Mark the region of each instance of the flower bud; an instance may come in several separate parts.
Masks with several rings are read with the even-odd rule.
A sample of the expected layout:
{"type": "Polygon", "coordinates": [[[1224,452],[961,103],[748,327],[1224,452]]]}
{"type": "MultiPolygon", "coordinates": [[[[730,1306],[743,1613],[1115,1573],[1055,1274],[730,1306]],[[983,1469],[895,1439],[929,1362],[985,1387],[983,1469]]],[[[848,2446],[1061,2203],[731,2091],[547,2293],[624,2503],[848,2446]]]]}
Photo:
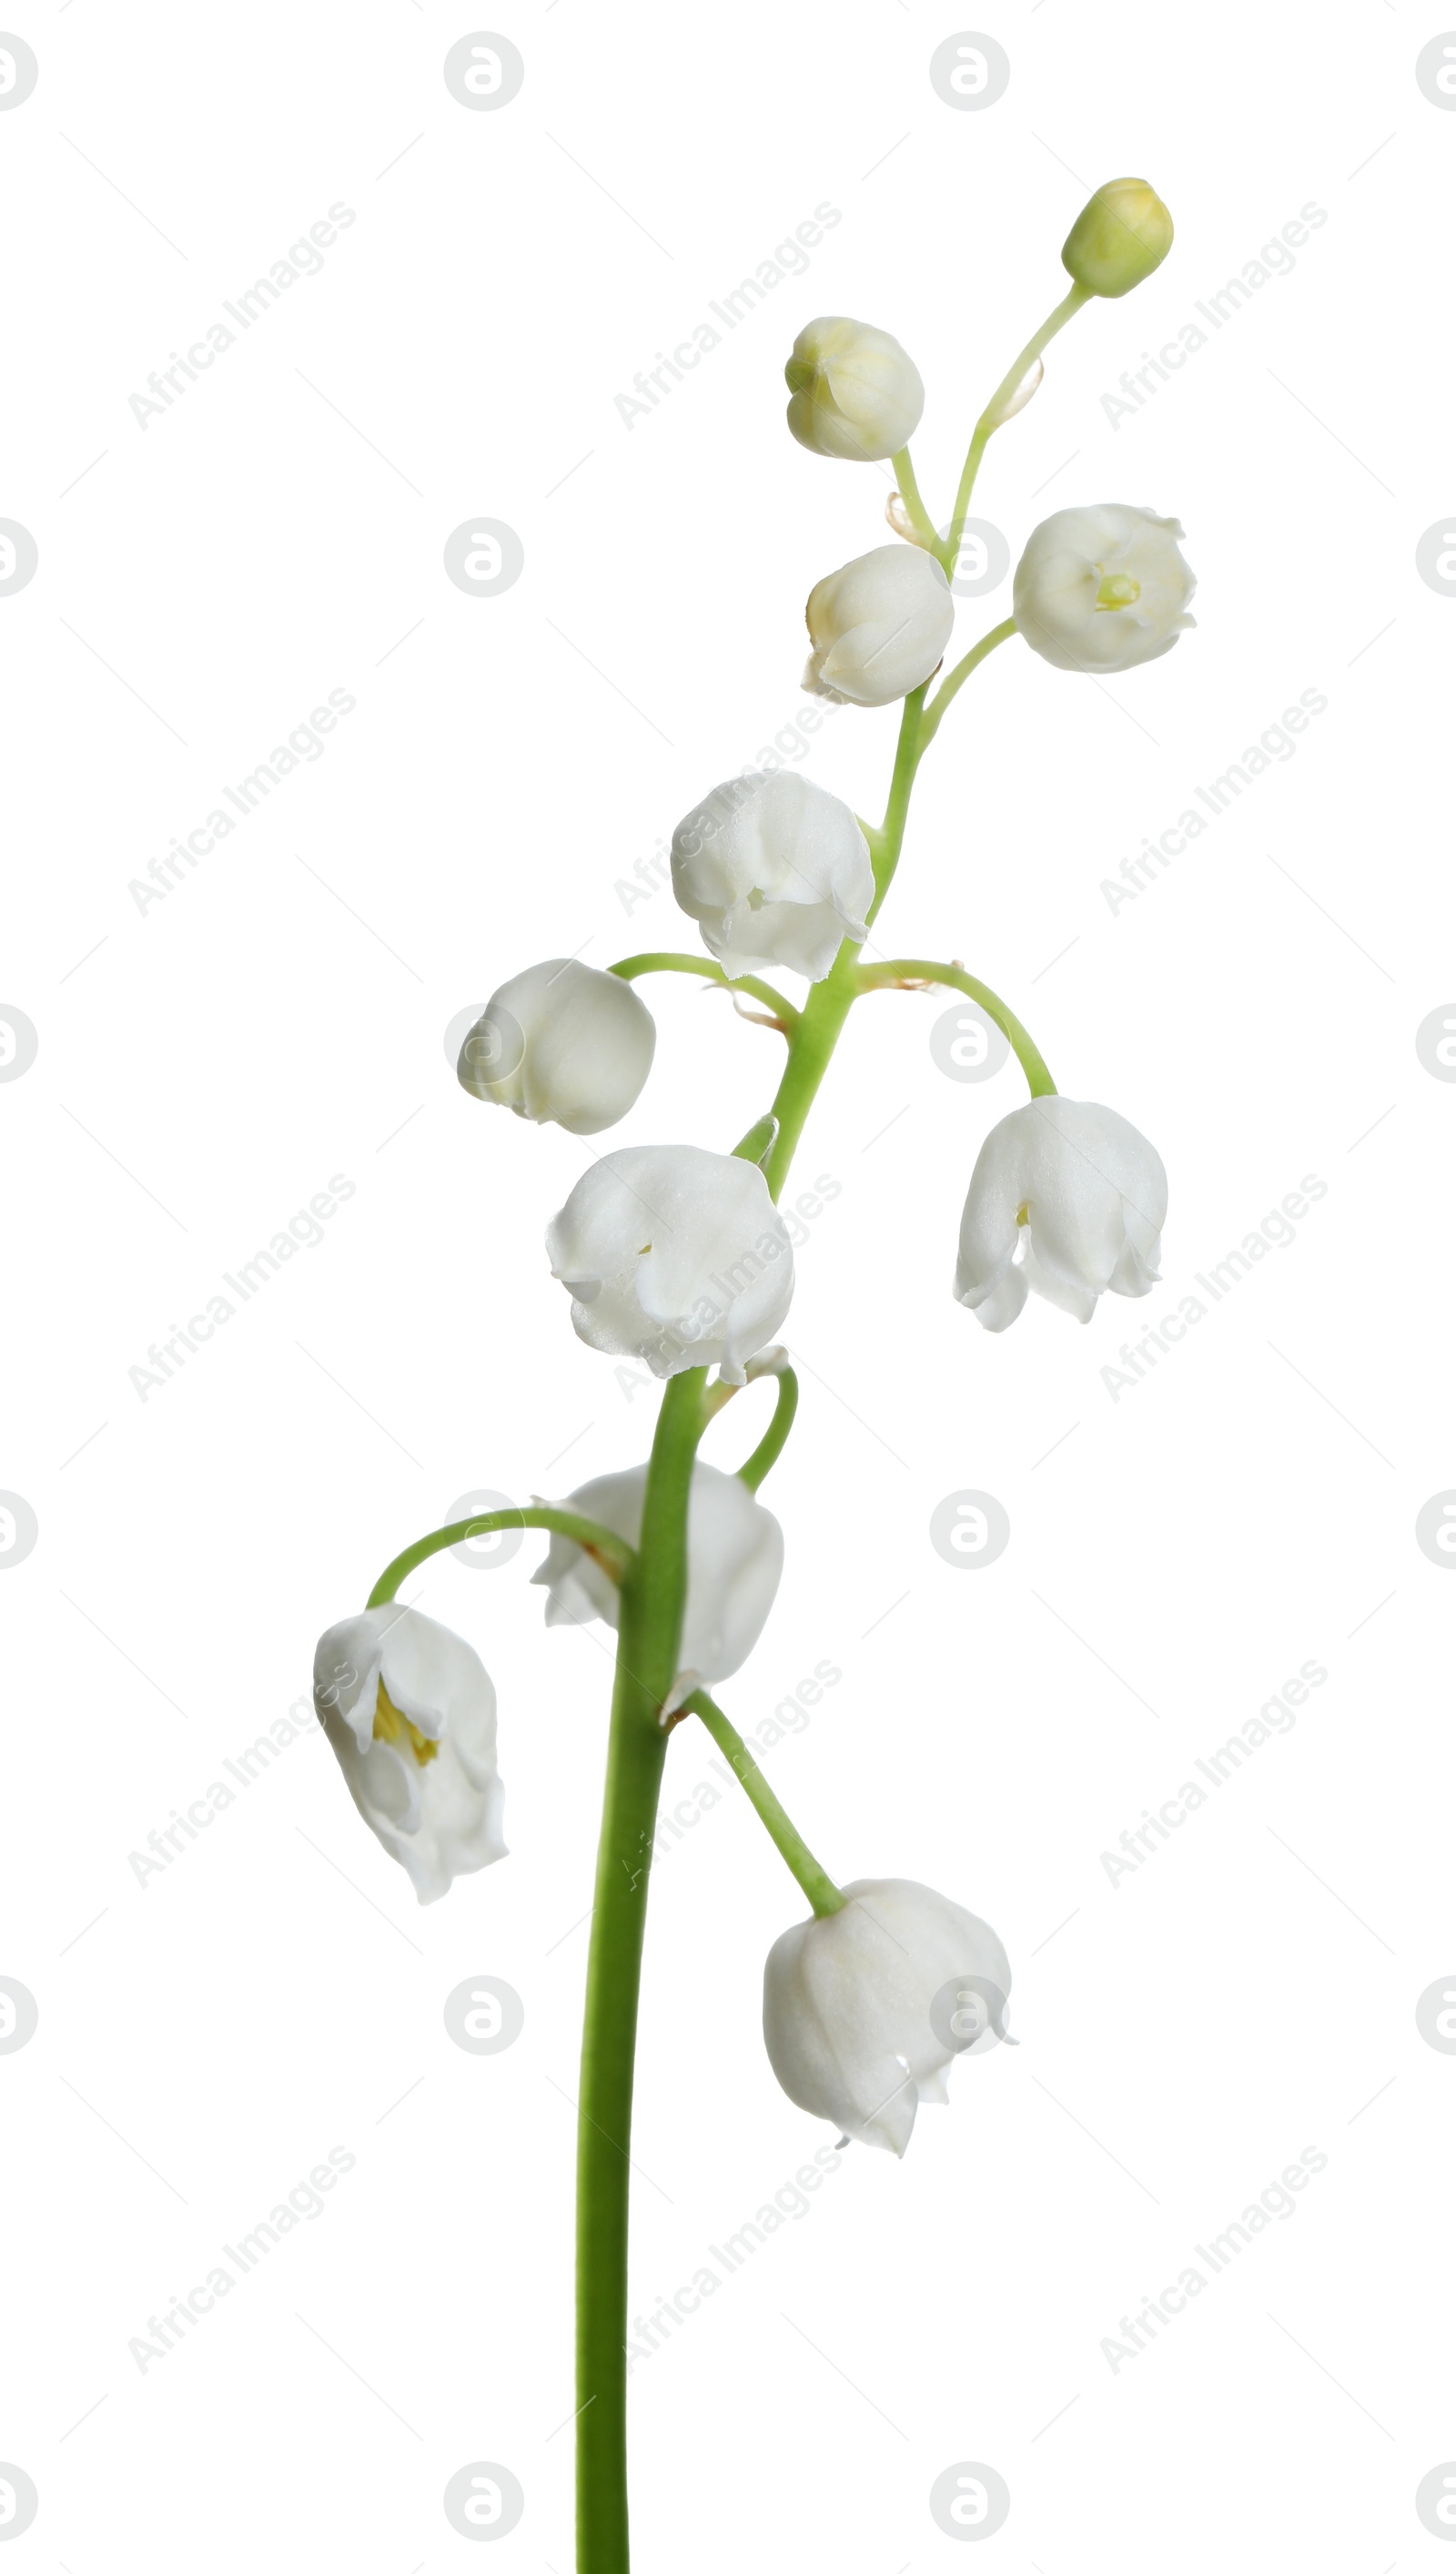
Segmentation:
{"type": "Polygon", "coordinates": [[[943,655],[955,615],[948,583],[940,564],[926,551],[893,545],[877,548],[821,580],[809,595],[805,614],[812,647],[801,681],[804,690],[840,701],[874,707],[901,698],[929,678],[943,655]]]}
{"type": "Polygon", "coordinates": [[[447,1628],[396,1601],[337,1623],[320,1639],[314,1660],[315,1707],[359,1812],[388,1852],[408,1870],[421,1905],[443,1898],[455,1877],[479,1870],[507,1855],[501,1835],[503,1791],[496,1763],[496,1702],[493,1684],[473,1649],[447,1628]]]}
{"type": "Polygon", "coordinates": [[[723,783],[676,827],[672,847],[673,884],[678,903],[701,924],[705,943],[731,977],[782,965],[814,981],[826,976],[845,937],[861,942],[866,933],[865,913],[874,895],[873,870],[865,837],[849,806],[797,773],[751,772],[723,783]]]}
{"type": "Polygon", "coordinates": [[[920,421],[925,392],[919,373],[899,343],[888,333],[848,319],[823,316],[809,323],[798,335],[783,374],[792,396],[785,415],[792,435],[804,447],[821,456],[847,461],[884,460],[903,448],[920,421]]]}
{"type": "MultiPolygon", "coordinates": [[[[679,1663],[698,1682],[711,1686],[735,1674],[756,1644],[776,1594],[783,1563],[783,1537],[778,1523],[738,1478],[699,1460],[693,1470],[687,1522],[688,1574],[679,1663]]],[[[548,1588],[547,1626],[603,1619],[614,1629],[619,1625],[620,1591],[595,1560],[571,1539],[556,1534],[544,1563],[533,1579],[548,1588]]],[[[648,1470],[642,1466],[593,1479],[570,1495],[566,1506],[612,1530],[636,1547],[640,1537],[648,1470]]]]}
{"type": "Polygon", "coordinates": [[[636,1103],[651,1068],[657,1036],[653,1017],[627,980],[573,959],[552,959],[533,966],[500,987],[464,1042],[457,1077],[475,1096],[505,1106],[536,1122],[556,1122],[574,1134],[592,1134],[620,1121],[636,1103]]]}
{"type": "Polygon", "coordinates": [[[1185,613],[1197,584],[1175,541],[1184,534],[1178,521],[1125,505],[1106,504],[1058,512],[1033,530],[1014,575],[1012,601],[1014,622],[1027,644],[1055,667],[1099,674],[1127,669],[1162,655],[1195,621],[1185,613]]]}
{"type": "Polygon", "coordinates": [[[859,1881],[844,1887],[844,1908],[795,1927],[780,1936],[769,1952],[764,1971],[763,2031],[770,2064],[782,2088],[797,2105],[838,2125],[843,2134],[903,2155],[920,2102],[947,2102],[943,2072],[958,2053],[980,2053],[1007,2035],[1003,2017],[1011,1979],[1005,1948],[988,1925],[928,1888],[906,1881],[859,1881]]]}
{"type": "Polygon", "coordinates": [[[1054,1095],[1034,1098],[994,1125],[979,1149],[962,1216],[954,1294],[987,1329],[997,1333],[1014,1321],[1031,1290],[1086,1324],[1104,1291],[1142,1297],[1156,1281],[1168,1192],[1165,1169],[1154,1147],[1124,1118],[1107,1108],[1054,1095]]]}
{"type": "Polygon", "coordinates": [[[744,1384],[744,1363],[771,1340],[788,1309],[794,1283],[790,1239],[757,1164],[687,1145],[626,1149],[607,1154],[583,1175],[546,1232],[552,1270],[573,1295],[572,1320],[580,1338],[598,1351],[641,1359],[661,1378],[717,1361],[726,1384],[744,1384]]]}
{"type": "Polygon", "coordinates": [[[1062,264],[1074,281],[1092,295],[1109,299],[1119,298],[1138,285],[1163,262],[1173,239],[1173,222],[1167,208],[1144,180],[1123,177],[1099,187],[1078,216],[1061,251],[1062,264]]]}

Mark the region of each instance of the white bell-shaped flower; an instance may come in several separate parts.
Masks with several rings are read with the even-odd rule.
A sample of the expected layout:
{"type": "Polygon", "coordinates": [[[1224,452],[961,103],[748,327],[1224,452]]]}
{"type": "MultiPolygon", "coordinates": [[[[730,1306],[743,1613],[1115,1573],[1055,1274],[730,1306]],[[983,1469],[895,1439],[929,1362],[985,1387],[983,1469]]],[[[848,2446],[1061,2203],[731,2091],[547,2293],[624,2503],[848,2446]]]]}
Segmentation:
{"type": "Polygon", "coordinates": [[[700,923],[706,945],[730,977],[782,966],[817,981],[827,974],[844,938],[862,942],[875,883],[867,841],[849,806],[797,773],[755,771],[722,783],[676,827],[672,847],[673,884],[679,905],[700,923]]]}
{"type": "MultiPolygon", "coordinates": [[[[783,1541],[780,1525],[737,1477],[698,1460],[694,1468],[688,1511],[688,1579],[679,1663],[697,1682],[712,1685],[736,1673],[756,1644],[773,1602],[782,1571],[783,1541]]],[[[546,1625],[581,1624],[600,1617],[615,1629],[619,1621],[619,1590],[598,1563],[572,1540],[557,1534],[534,1581],[547,1586],[546,1625]]],[[[642,1465],[593,1479],[571,1495],[565,1506],[593,1519],[636,1546],[640,1536],[648,1469],[642,1465]]]]}
{"type": "Polygon", "coordinates": [[[1086,1323],[1103,1291],[1142,1297],[1157,1280],[1161,1229],[1167,1210],[1167,1173],[1154,1147],[1123,1117],[1103,1106],[1052,1095],[1034,1098],[1001,1120],[986,1136],[975,1163],[962,1217],[954,1293],[989,1331],[1000,1331],[1014,1320],[1031,1290],[1086,1323]]]}
{"type": "Polygon", "coordinates": [[[1127,505],[1105,504],[1056,512],[1032,532],[1014,575],[1012,602],[1014,623],[1029,645],[1055,667],[1097,674],[1125,670],[1164,654],[1195,622],[1186,612],[1197,583],[1176,545],[1183,532],[1179,522],[1127,505]]]}
{"type": "Polygon", "coordinates": [[[641,1359],[661,1378],[717,1362],[726,1383],[742,1385],[745,1362],[774,1337],[792,1299],[793,1267],[789,1236],[757,1164],[691,1146],[626,1148],[605,1156],[582,1176],[546,1233],[552,1270],[573,1295],[572,1318],[579,1336],[596,1350],[641,1359]]]}
{"type": "Polygon", "coordinates": [[[873,461],[887,459],[904,447],[919,423],[924,403],[924,385],[911,359],[890,333],[843,317],[820,317],[806,325],[796,338],[784,373],[792,398],[787,407],[787,424],[798,443],[822,456],[847,461],[873,461]]]}
{"type": "Polygon", "coordinates": [[[1005,2004],[1011,1981],[1006,1951],[990,1927],[943,1896],[911,1881],[857,1881],[844,1888],[844,1909],[797,1925],[774,1941],[764,1968],[763,2029],[769,2060],[780,2085],[797,2106],[834,2123],[843,2134],[903,2155],[921,2101],[945,2103],[944,2070],[958,2053],[983,2052],[1005,2037],[1005,2004]]]}
{"type": "Polygon", "coordinates": [[[921,548],[891,545],[877,548],[821,580],[809,594],[805,616],[812,648],[801,683],[805,691],[864,706],[878,706],[902,697],[928,679],[943,656],[953,625],[953,601],[940,563],[921,548]]]}
{"type": "Polygon", "coordinates": [[[502,1835],[503,1789],[496,1765],[496,1698],[491,1680],[473,1649],[444,1626],[397,1602],[359,1613],[334,1625],[319,1641],[314,1666],[314,1702],[357,1807],[388,1853],[407,1869],[422,1906],[446,1895],[454,1878],[477,1871],[507,1855],[502,1835]]]}
{"type": "Polygon", "coordinates": [[[559,957],[532,966],[500,987],[464,1041],[457,1077],[475,1096],[510,1108],[534,1122],[555,1122],[576,1134],[592,1134],[617,1123],[634,1106],[651,1070],[656,1040],[655,1020],[630,983],[619,976],[559,957]]]}

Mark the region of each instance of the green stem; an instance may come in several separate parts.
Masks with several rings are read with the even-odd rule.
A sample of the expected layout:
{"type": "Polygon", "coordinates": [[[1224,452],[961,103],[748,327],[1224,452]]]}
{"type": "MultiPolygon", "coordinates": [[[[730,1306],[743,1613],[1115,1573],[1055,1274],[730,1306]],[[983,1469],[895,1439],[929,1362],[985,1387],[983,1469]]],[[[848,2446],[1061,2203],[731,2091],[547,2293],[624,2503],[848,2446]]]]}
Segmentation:
{"type": "Polygon", "coordinates": [[[898,492],[911,522],[928,550],[938,551],[938,536],[919,492],[907,444],[904,448],[893,455],[890,460],[897,482],[898,492]]]}
{"type": "Polygon", "coordinates": [[[579,2574],[630,2574],[626,2435],[630,2157],[637,2019],[653,1846],[667,1739],[661,1714],[676,1675],[687,1580],[687,1509],[695,1456],[703,1425],[705,1369],[674,1376],[665,1391],[650,1461],[638,1555],[623,1580],[618,1653],[587,1978],[578,2141],[577,2505],[579,2574]]]}
{"type": "Polygon", "coordinates": [[[966,680],[991,651],[1017,633],[1014,617],[1008,617],[979,640],[944,678],[925,710],[919,747],[921,756],[933,739],[946,709],[966,680]]]}
{"type": "Polygon", "coordinates": [[[966,517],[982,455],[994,430],[1001,425],[1000,410],[1044,348],[1090,297],[1090,291],[1075,283],[1013,362],[975,426],[964,465],[948,537],[937,548],[938,557],[949,576],[957,563],[966,517]]]}
{"type": "Polygon", "coordinates": [[[899,988],[909,985],[938,984],[961,990],[976,1001],[1004,1032],[1025,1074],[1031,1097],[1055,1095],[1056,1087],[1044,1060],[1029,1034],[1009,1008],[987,985],[955,964],[919,959],[898,959],[858,969],[860,991],[899,988]]]}
{"type": "Polygon", "coordinates": [[[597,1558],[614,1581],[621,1581],[634,1560],[634,1551],[626,1541],[604,1526],[580,1514],[547,1506],[533,1506],[523,1509],[504,1509],[451,1524],[416,1541],[386,1567],[365,1604],[370,1610],[394,1601],[400,1584],[421,1563],[442,1550],[476,1536],[504,1530],[539,1528],[569,1537],[597,1558]]]}
{"type": "Polygon", "coordinates": [[[777,1391],[774,1411],[767,1430],[746,1461],[737,1470],[738,1477],[752,1492],[756,1492],[780,1454],[790,1432],[798,1404],[798,1382],[792,1368],[782,1367],[777,1372],[777,1391]]]}
{"type": "Polygon", "coordinates": [[[684,1704],[688,1710],[699,1716],[729,1763],[759,1817],[817,1917],[823,1919],[844,1908],[846,1901],[803,1841],[730,1722],[705,1691],[695,1691],[684,1704]]]}
{"type": "Polygon", "coordinates": [[[606,970],[630,982],[642,974],[657,972],[689,973],[731,992],[744,992],[759,1000],[771,1011],[786,1037],[790,1035],[800,1016],[800,1011],[769,983],[754,975],[728,976],[719,962],[676,951],[646,952],[617,962],[606,970]]]}

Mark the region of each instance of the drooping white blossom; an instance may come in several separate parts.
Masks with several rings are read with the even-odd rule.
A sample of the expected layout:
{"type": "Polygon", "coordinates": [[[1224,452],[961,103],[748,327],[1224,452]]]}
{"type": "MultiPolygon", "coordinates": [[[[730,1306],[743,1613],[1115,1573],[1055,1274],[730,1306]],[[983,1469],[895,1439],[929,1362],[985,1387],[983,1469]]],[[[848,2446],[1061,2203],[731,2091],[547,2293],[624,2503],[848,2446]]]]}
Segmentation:
{"type": "Polygon", "coordinates": [[[850,807],[798,773],[755,771],[722,783],[676,826],[672,846],[673,884],[679,905],[700,923],[706,945],[730,977],[782,966],[817,981],[827,974],[844,938],[862,941],[874,882],[868,844],[850,807]]]}
{"type": "MultiPolygon", "coordinates": [[[[695,1463],[688,1510],[688,1581],[679,1664],[699,1682],[712,1685],[736,1673],[757,1642],[776,1594],[784,1559],[781,1527],[735,1474],[725,1473],[701,1460],[695,1463]]],[[[572,1540],[557,1533],[535,1581],[548,1587],[547,1626],[601,1620],[618,1627],[619,1590],[600,1565],[572,1540]]],[[[640,1536],[648,1469],[642,1466],[592,1479],[569,1497],[566,1507],[602,1524],[636,1547],[640,1536]]]]}
{"type": "Polygon", "coordinates": [[[743,1384],[745,1362],[771,1340],[788,1309],[794,1283],[790,1239],[757,1164],[686,1145],[628,1148],[606,1155],[582,1176],[548,1229],[547,1246],[553,1272],[573,1296],[572,1319],[579,1336],[596,1350],[641,1359],[661,1378],[716,1362],[726,1383],[743,1384]]]}
{"type": "Polygon", "coordinates": [[[782,2088],[797,2105],[834,2123],[844,2134],[903,2155],[921,2101],[945,2103],[944,2070],[959,2052],[981,2052],[1006,2035],[1004,2012],[1012,1977],[1003,1944],[988,1926],[943,1896],[911,1881],[857,1881],[844,1888],[844,1909],[803,1923],[783,1933],[769,1951],[764,1973],[763,2028],[770,2064],[782,2088]]]}
{"type": "Polygon", "coordinates": [[[492,1683],[475,1650],[445,1627],[397,1601],[344,1619],[324,1634],[315,1653],[315,1706],[359,1811],[391,1856],[407,1868],[421,1905],[443,1898],[455,1877],[474,1872],[507,1855],[502,1835],[503,1789],[496,1764],[496,1698],[492,1683]]]}
{"type": "Polygon", "coordinates": [[[1156,1281],[1167,1195],[1166,1172],[1154,1147],[1124,1118],[1106,1107],[1053,1095],[1034,1098],[998,1122],[984,1139],[973,1170],[961,1223],[954,1294],[993,1333],[1013,1322],[1031,1290],[1086,1323],[1103,1291],[1141,1297],[1156,1281]]]}
{"type": "Polygon", "coordinates": [[[784,373],[792,397],[787,407],[787,424],[798,443],[822,456],[847,461],[874,461],[888,458],[904,447],[920,422],[925,392],[918,370],[898,342],[887,332],[843,317],[821,317],[807,324],[797,337],[784,373]]]}
{"type": "Polygon", "coordinates": [[[534,1122],[556,1122],[575,1134],[592,1134],[617,1123],[634,1106],[651,1070],[657,1033],[651,1014],[628,980],[573,959],[556,958],[537,963],[501,986],[465,1040],[458,1064],[458,1079],[477,1097],[506,1106],[534,1122]]]}
{"type": "Polygon", "coordinates": [[[1184,534],[1178,522],[1132,506],[1111,503],[1057,512],[1033,531],[1015,571],[1012,602],[1014,621],[1026,643],[1054,667],[1098,674],[1126,670],[1164,654],[1195,622],[1186,611],[1197,584],[1175,541],[1184,534]]]}
{"type": "Polygon", "coordinates": [[[875,549],[821,580],[809,594],[805,616],[812,648],[801,679],[804,690],[845,702],[877,707],[902,697],[928,679],[943,655],[953,625],[953,601],[940,563],[921,548],[890,545],[875,549]]]}

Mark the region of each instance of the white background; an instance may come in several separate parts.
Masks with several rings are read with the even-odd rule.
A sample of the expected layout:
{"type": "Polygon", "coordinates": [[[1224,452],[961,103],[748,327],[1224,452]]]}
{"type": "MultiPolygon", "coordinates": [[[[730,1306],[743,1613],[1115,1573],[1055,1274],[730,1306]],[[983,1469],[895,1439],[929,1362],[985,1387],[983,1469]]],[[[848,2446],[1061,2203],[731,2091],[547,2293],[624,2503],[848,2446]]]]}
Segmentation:
{"type": "MultiPolygon", "coordinates": [[[[922,1878],[990,1919],[1011,1950],[1018,2048],[960,2067],[901,2164],[861,2148],[632,2380],[640,2565],[825,2562],[871,2574],[962,2563],[926,2506],[945,2465],[989,2461],[1013,2497],[990,2560],[1010,2570],[1439,2563],[1413,2488],[1456,2448],[1449,2361],[1452,2061],[1417,2034],[1416,1997],[1456,1967],[1444,1577],[1415,1547],[1416,1510],[1454,1481],[1448,1380],[1451,1091],[1420,1068],[1413,1032],[1456,986],[1443,758],[1454,607],[1417,577],[1416,542],[1451,504],[1446,256],[1455,127],[1415,86],[1415,54],[1445,22],[1402,7],[997,8],[1012,80],[993,108],[958,114],[928,84],[931,49],[967,22],[920,5],[516,10],[523,91],[494,114],[457,106],[441,63],[475,21],[420,1],[227,13],[70,0],[17,21],[42,74],[0,129],[10,384],[0,510],[36,537],[37,577],[0,604],[11,856],[2,997],[36,1023],[38,1060],[0,1095],[8,1171],[8,1389],[0,1480],[36,1510],[40,1542],[9,1570],[4,1969],[38,1997],[38,2033],[6,2058],[8,2328],[0,2450],[36,2480],[35,2566],[443,2568],[472,2562],[440,2499],[462,2462],[504,2460],[528,2494],[503,2565],[570,2565],[572,2108],[609,1673],[599,1633],[545,1635],[529,1568],[434,1565],[410,1594],[473,1639],[498,1682],[511,1857],[427,1912],[361,1826],[322,1740],[305,1738],[144,1887],[128,1859],[306,1691],[315,1636],[466,1489],[551,1492],[646,1455],[655,1400],[577,1342],[540,1245],[585,1148],[469,1101],[442,1051],[451,1016],[539,955],[695,943],[667,890],[629,914],[617,888],[705,792],[782,734],[792,765],[877,814],[895,715],[844,710],[793,749],[808,586],[885,537],[885,472],[818,462],[786,436],[781,364],[805,319],[848,312],[895,331],[927,381],[919,479],[942,520],[974,412],[1063,286],[1056,251],[1091,184],[1134,169],[1168,196],[1178,239],[1154,281],[1057,340],[1037,402],[993,444],[976,503],[1018,549],[1051,508],[1117,498],[1182,519],[1199,626],[1158,663],[1100,688],[1007,646],[974,678],[925,764],[883,941],[966,960],[1023,1011],[1063,1088],[1129,1115],[1170,1168],[1163,1288],[1080,1329],[1042,1305],[992,1340],[948,1293],[961,1196],[981,1135],[1022,1086],[947,1081],[927,1050],[940,999],[878,998],[853,1019],[797,1166],[841,1183],[798,1257],[799,1428],[768,1488],[788,1566],[764,1641],[723,1698],[746,1732],[823,1659],[843,1674],[769,1772],[831,1871],[922,1878]],[[140,2373],[127,2343],[338,2144],[356,2168],[172,2354],[140,2373]],[[128,1371],[339,1172],[355,1196],[187,1366],[141,1401],[128,1371]],[[356,213],[322,264],[145,429],[127,402],[338,201],[356,213]],[[808,264],[629,430],[614,401],[823,202],[841,214],[808,264]],[[1099,887],[1309,688],[1329,707],[1187,853],[1115,913],[1099,887]],[[1329,1679],[1206,1807],[1115,1886],[1100,1860],[1309,1659],[1329,1679]],[[357,707],[250,820],[145,912],[127,888],[337,688],[357,707]],[[1309,2146],[1328,2166],[1134,2362],[1099,2345],[1309,2146]],[[1100,401],[1310,202],[1327,214],[1294,262],[1116,428],[1100,401]],[[1130,1391],[1100,1373],[1311,1173],[1328,1194],[1130,1391]],[[994,1567],[953,1571],[928,1546],[933,1505],[966,1486],[1002,1500],[1013,1538],[994,1567]],[[443,1997],[482,1971],[520,1990],[526,2033],[487,2060],[450,2043],[443,1997]],[[520,533],[525,574],[493,600],[451,587],[441,551],[473,512],[520,533]]],[[[830,2139],[778,2094],[756,2026],[762,1954],[803,1905],[742,1800],[723,1798],[663,1865],[654,1890],[641,2059],[634,2311],[648,2313],[830,2139]]],[[[617,1141],[730,1143],[770,1095],[778,1042],[687,983],[654,982],[658,1067],[617,1141]]],[[[730,1407],[706,1453],[736,1464],[767,1403],[730,1407]]],[[[711,1774],[690,1726],[673,1739],[669,1799],[711,1774]]],[[[1008,611],[1010,587],[959,609],[960,647],[1008,611]]]]}

